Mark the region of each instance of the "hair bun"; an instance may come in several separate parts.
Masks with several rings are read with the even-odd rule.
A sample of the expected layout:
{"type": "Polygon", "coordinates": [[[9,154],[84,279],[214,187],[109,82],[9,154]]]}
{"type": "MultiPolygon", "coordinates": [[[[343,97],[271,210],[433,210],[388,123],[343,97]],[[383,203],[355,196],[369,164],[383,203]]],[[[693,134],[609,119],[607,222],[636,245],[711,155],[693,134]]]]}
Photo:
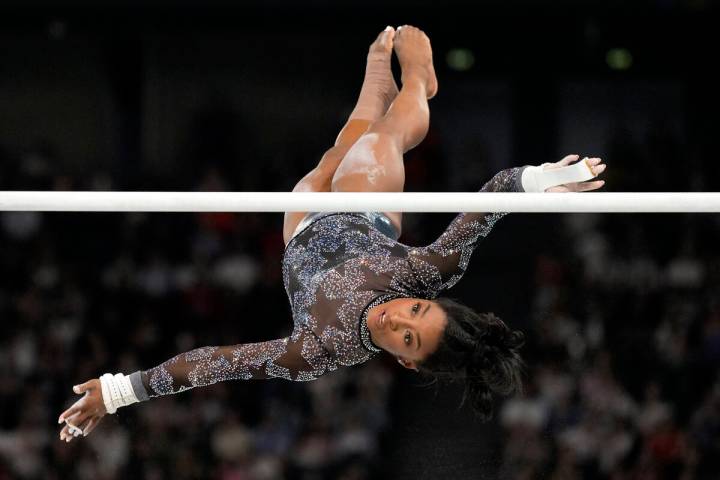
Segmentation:
{"type": "Polygon", "coordinates": [[[474,367],[482,369],[489,367],[492,363],[491,355],[492,353],[492,347],[481,340],[475,342],[473,350],[469,352],[467,366],[472,369],[474,367]]]}
{"type": "Polygon", "coordinates": [[[522,390],[522,362],[518,350],[524,343],[524,336],[521,331],[512,330],[500,319],[493,314],[478,314],[471,309],[450,299],[440,298],[435,300],[441,307],[447,316],[448,322],[438,348],[420,366],[421,371],[432,374],[439,378],[444,378],[464,381],[465,387],[463,403],[467,400],[482,419],[489,419],[492,415],[494,394],[508,395],[513,392],[522,390]]]}
{"type": "Polygon", "coordinates": [[[510,333],[509,337],[508,344],[511,349],[518,349],[522,347],[525,343],[525,336],[523,332],[519,330],[515,330],[510,333]]]}
{"type": "Polygon", "coordinates": [[[484,332],[481,334],[481,338],[489,345],[500,349],[506,351],[517,349],[521,347],[524,343],[524,334],[518,330],[512,330],[500,319],[491,313],[487,315],[489,321],[484,332]]]}

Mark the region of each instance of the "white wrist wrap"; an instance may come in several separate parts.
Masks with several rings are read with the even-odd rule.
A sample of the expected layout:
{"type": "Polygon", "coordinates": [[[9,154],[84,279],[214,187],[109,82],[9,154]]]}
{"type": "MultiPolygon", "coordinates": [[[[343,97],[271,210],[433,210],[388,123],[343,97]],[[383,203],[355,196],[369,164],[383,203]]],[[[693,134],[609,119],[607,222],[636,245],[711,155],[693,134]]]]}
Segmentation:
{"type": "Polygon", "coordinates": [[[540,193],[551,187],[562,185],[569,183],[586,181],[596,177],[586,159],[583,160],[569,166],[548,170],[544,170],[546,164],[539,166],[533,166],[525,168],[522,173],[521,180],[522,186],[525,192],[540,193]]]}
{"type": "Polygon", "coordinates": [[[108,414],[114,414],[118,408],[132,404],[139,401],[134,392],[129,377],[119,373],[115,375],[107,373],[100,377],[103,400],[108,414]]]}

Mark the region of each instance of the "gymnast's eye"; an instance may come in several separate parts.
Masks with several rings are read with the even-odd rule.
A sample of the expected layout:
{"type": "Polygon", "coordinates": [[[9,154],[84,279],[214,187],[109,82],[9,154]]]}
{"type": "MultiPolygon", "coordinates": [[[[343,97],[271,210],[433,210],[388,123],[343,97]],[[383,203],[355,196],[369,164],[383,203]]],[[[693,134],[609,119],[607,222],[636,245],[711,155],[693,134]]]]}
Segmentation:
{"type": "Polygon", "coordinates": [[[408,331],[407,331],[404,337],[404,338],[406,345],[411,345],[412,341],[412,336],[410,332],[408,331]]]}
{"type": "Polygon", "coordinates": [[[413,313],[417,313],[419,311],[420,307],[420,303],[417,303],[413,305],[412,310],[413,313]]]}

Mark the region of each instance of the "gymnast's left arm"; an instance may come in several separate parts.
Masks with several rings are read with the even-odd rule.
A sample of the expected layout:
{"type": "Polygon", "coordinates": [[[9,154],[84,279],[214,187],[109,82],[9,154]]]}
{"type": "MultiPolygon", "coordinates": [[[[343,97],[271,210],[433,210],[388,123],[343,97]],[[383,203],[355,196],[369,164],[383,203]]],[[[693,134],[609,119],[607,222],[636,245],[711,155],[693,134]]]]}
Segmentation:
{"type": "Polygon", "coordinates": [[[211,385],[221,381],[277,378],[298,381],[313,380],[335,367],[328,353],[310,332],[298,329],[289,337],[263,342],[217,347],[203,347],[180,354],[149,370],[135,372],[130,375],[108,374],[73,387],[74,393],[84,395],[60,415],[58,422],[65,423],[60,433],[60,439],[69,441],[77,436],[90,434],[106,413],[114,413],[118,408],[157,397],[182,392],[192,388],[211,385]]]}
{"type": "MultiPolygon", "coordinates": [[[[465,272],[471,255],[478,242],[489,234],[496,222],[506,214],[481,212],[479,213],[460,213],[437,240],[428,246],[410,249],[408,260],[411,268],[431,296],[456,284],[465,272]]],[[[557,162],[544,164],[537,167],[530,167],[513,168],[501,171],[482,187],[481,192],[580,192],[598,189],[604,185],[603,181],[588,181],[605,171],[605,166],[599,158],[586,158],[579,162],[579,155],[569,155],[557,162]]]]}

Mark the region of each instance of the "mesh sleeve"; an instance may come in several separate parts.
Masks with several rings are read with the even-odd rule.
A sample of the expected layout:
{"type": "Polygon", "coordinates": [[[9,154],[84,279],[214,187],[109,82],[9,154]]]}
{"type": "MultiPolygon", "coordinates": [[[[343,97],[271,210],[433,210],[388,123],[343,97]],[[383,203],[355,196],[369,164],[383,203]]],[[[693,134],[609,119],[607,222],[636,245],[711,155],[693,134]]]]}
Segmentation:
{"type": "Polygon", "coordinates": [[[196,387],[210,385],[221,381],[278,378],[296,381],[306,381],[313,380],[326,372],[335,368],[333,360],[317,339],[310,332],[304,331],[289,337],[263,342],[223,346],[203,347],[179,354],[154,368],[141,372],[142,382],[149,397],[154,397],[177,393],[196,387]]]}
{"type": "MultiPolygon", "coordinates": [[[[488,235],[496,222],[506,214],[502,213],[460,213],[437,240],[426,247],[412,248],[409,255],[410,266],[416,276],[431,297],[436,295],[442,290],[450,288],[458,282],[467,268],[471,255],[479,241],[488,235]]],[[[520,182],[521,168],[514,168],[501,171],[482,187],[481,192],[504,192],[523,191],[520,182]]]]}

